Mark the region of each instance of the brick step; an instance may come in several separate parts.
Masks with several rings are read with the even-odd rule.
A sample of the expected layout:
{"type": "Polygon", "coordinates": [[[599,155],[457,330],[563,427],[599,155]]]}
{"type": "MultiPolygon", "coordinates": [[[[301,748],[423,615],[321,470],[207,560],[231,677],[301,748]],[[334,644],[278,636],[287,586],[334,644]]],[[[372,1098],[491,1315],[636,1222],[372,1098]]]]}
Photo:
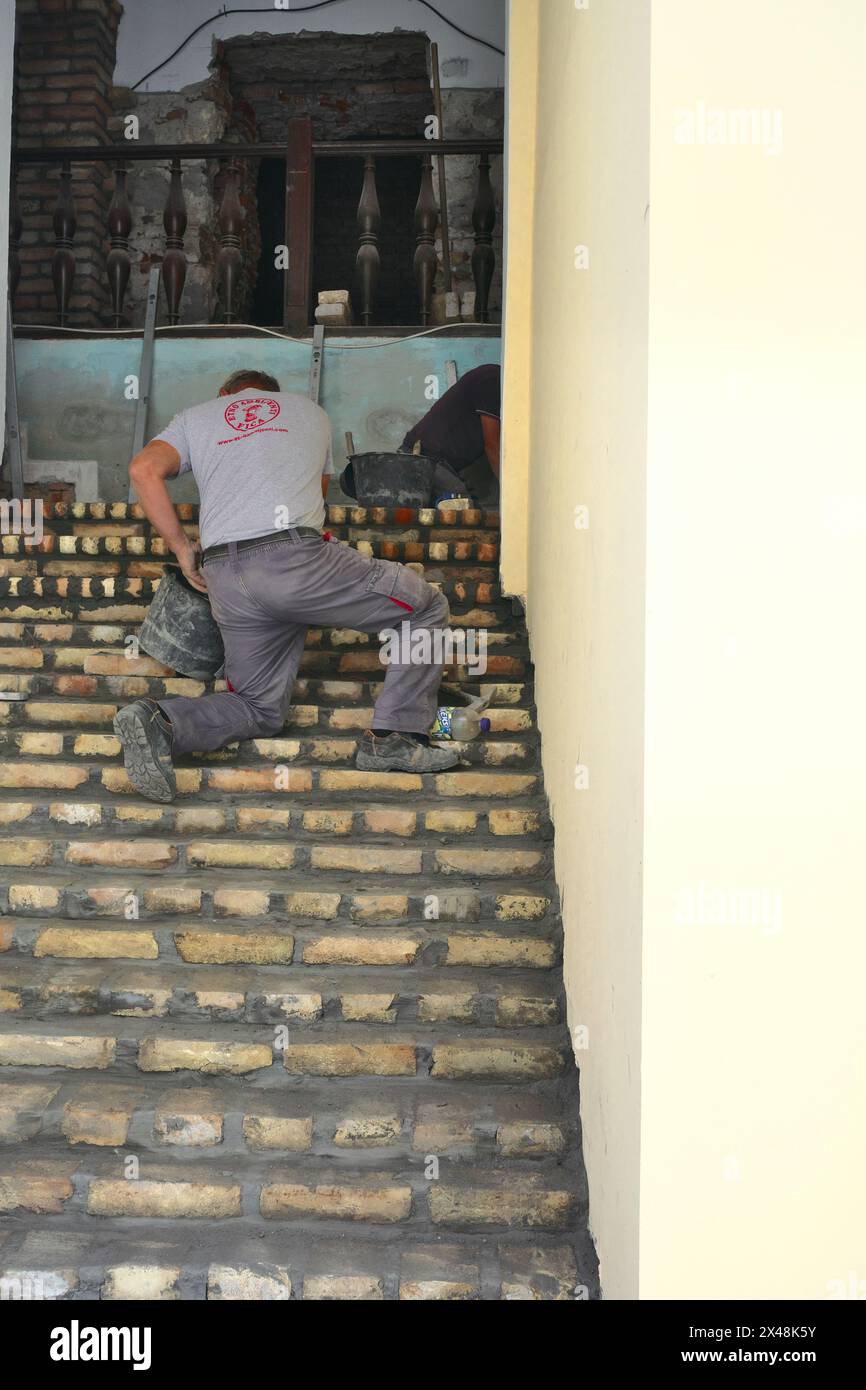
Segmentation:
{"type": "Polygon", "coordinates": [[[111,917],[146,922],[176,915],[280,922],[354,924],[374,927],[418,924],[426,930],[433,922],[439,931],[446,924],[519,924],[514,930],[524,931],[559,922],[548,883],[526,892],[512,885],[485,884],[482,888],[413,882],[409,892],[405,881],[384,891],[336,884],[314,890],[289,888],[282,877],[262,875],[252,887],[239,888],[235,875],[217,873],[185,879],[179,875],[157,883],[150,877],[97,875],[91,880],[69,872],[17,872],[11,870],[0,885],[0,909],[10,917],[66,917],[77,921],[111,917]]]}
{"type": "Polygon", "coordinates": [[[517,1173],[507,1164],[449,1167],[447,1174],[428,1179],[421,1155],[413,1164],[389,1160],[362,1172],[341,1166],[329,1167],[250,1154],[245,1157],[240,1174],[230,1160],[188,1161],[181,1166],[148,1154],[139,1158],[136,1178],[128,1177],[127,1158],[88,1147],[61,1157],[19,1157],[7,1151],[0,1153],[0,1211],[18,1216],[37,1214],[47,1218],[70,1216],[153,1222],[182,1219],[225,1223],[244,1218],[252,1225],[267,1221],[323,1223],[349,1231],[354,1223],[410,1226],[423,1230],[534,1229],[560,1231],[572,1227],[580,1201],[574,1176],[567,1168],[517,1173]]]}
{"type": "MultiPolygon", "coordinates": [[[[122,744],[110,730],[119,705],[64,707],[67,726],[71,716],[79,712],[86,716],[77,728],[48,727],[50,707],[36,710],[30,727],[0,730],[0,756],[43,758],[90,759],[121,765],[122,744]],[[100,718],[90,722],[95,713],[100,718]]],[[[245,767],[272,766],[274,779],[284,777],[286,767],[328,767],[354,770],[359,738],[346,736],[341,730],[339,736],[258,738],[230,744],[215,752],[181,754],[174,758],[175,769],[196,768],[238,764],[245,767]]],[[[530,731],[515,736],[501,735],[486,736],[467,743],[454,740],[442,745],[460,757],[463,768],[534,770],[537,759],[537,737],[530,731]]]]}
{"type": "Polygon", "coordinates": [[[376,1157],[435,1153],[453,1163],[487,1157],[539,1162],[563,1154],[572,1141],[559,1094],[543,1096],[505,1085],[492,1091],[483,1083],[465,1083],[446,1100],[431,1099],[424,1084],[392,1086],[383,1081],[370,1096],[352,1078],[304,1081],[299,1088],[263,1087],[229,1077],[211,1078],[193,1087],[142,1074],[132,1081],[110,1081],[100,1073],[52,1073],[51,1079],[36,1079],[28,1069],[6,1068],[0,1076],[0,1145],[28,1146],[17,1151],[28,1155],[35,1144],[51,1153],[54,1141],[177,1155],[180,1162],[191,1150],[196,1158],[307,1153],[324,1160],[378,1161],[376,1157]]]}
{"type": "MultiPolygon", "coordinates": [[[[54,696],[59,700],[96,700],[110,703],[146,697],[159,698],[181,695],[192,697],[226,688],[224,681],[204,682],[182,677],[109,676],[37,670],[0,672],[0,690],[35,699],[54,696]]],[[[381,681],[299,679],[293,687],[294,703],[287,718],[286,728],[322,723],[325,727],[368,728],[373,704],[381,688],[381,681]]],[[[534,690],[530,682],[489,682],[477,678],[459,682],[464,696],[492,696],[489,713],[497,732],[522,732],[532,722],[534,690]]],[[[27,700],[4,701],[0,696],[0,715],[3,723],[18,723],[29,720],[27,700]]],[[[440,703],[455,703],[457,696],[447,686],[439,690],[440,703]]]]}
{"type": "Polygon", "coordinates": [[[29,835],[63,826],[71,833],[85,834],[98,826],[103,833],[149,837],[153,834],[255,834],[265,839],[290,833],[295,837],[323,835],[356,838],[363,836],[384,844],[392,837],[402,840],[436,836],[443,847],[472,836],[472,843],[495,849],[505,840],[535,841],[551,839],[552,829],[544,803],[521,805],[512,801],[507,808],[493,808],[487,811],[431,808],[415,803],[410,808],[371,803],[363,807],[334,803],[310,809],[269,806],[260,794],[223,804],[162,805],[140,799],[119,805],[105,798],[58,802],[49,798],[18,800],[7,793],[0,796],[0,830],[29,835]]]}
{"type": "Polygon", "coordinates": [[[243,839],[236,835],[208,838],[159,839],[137,835],[133,826],[133,838],[121,839],[117,834],[107,839],[57,836],[53,838],[7,833],[0,838],[0,865],[46,869],[69,867],[156,871],[165,876],[227,869],[240,876],[237,883],[245,882],[246,872],[275,871],[317,880],[320,876],[374,874],[379,878],[411,876],[468,876],[474,879],[536,879],[548,875],[551,866],[544,844],[537,841],[527,850],[510,845],[430,846],[424,842],[400,843],[398,836],[385,843],[365,836],[362,843],[327,843],[289,839],[284,833],[269,839],[243,839]]]}
{"type": "MultiPolygon", "coordinates": [[[[289,767],[276,779],[273,765],[236,765],[228,766],[179,766],[176,777],[178,797],[200,796],[209,800],[226,794],[263,792],[273,796],[324,793],[349,798],[359,796],[368,799],[370,794],[402,798],[409,791],[430,797],[460,800],[476,798],[501,800],[532,796],[540,792],[540,777],[537,772],[497,771],[463,768],[441,773],[362,772],[351,768],[300,766],[289,767]]],[[[0,790],[45,789],[85,793],[85,789],[100,789],[122,796],[137,795],[122,766],[88,762],[84,757],[73,762],[50,759],[17,760],[14,764],[0,764],[0,790]]]]}
{"type": "MultiPolygon", "coordinates": [[[[82,730],[109,732],[114,716],[126,701],[117,698],[95,701],[73,699],[66,696],[61,700],[41,700],[37,698],[5,702],[3,726],[0,735],[18,753],[39,755],[41,739],[51,740],[44,745],[52,757],[60,747],[55,738],[76,739],[82,730]]],[[[373,706],[323,707],[312,705],[293,705],[280,733],[319,732],[338,735],[370,728],[374,714],[373,706]]],[[[485,714],[492,726],[490,733],[484,736],[484,743],[500,743],[499,735],[535,740],[536,736],[531,711],[524,709],[490,707],[485,714]]],[[[249,740],[242,746],[249,752],[254,753],[254,741],[249,740]]],[[[226,747],[239,748],[238,743],[226,747]]],[[[262,742],[273,743],[273,738],[262,742]]]]}
{"type": "MultiPolygon", "coordinates": [[[[394,925],[383,911],[372,918],[369,905],[353,898],[353,921],[336,918],[340,899],[328,903],[328,895],[302,894],[300,904],[277,894],[273,916],[238,917],[237,910],[268,907],[269,895],[255,890],[213,894],[213,906],[218,910],[235,909],[235,914],[211,920],[201,917],[179,923],[163,917],[134,918],[9,916],[0,921],[1,972],[15,960],[159,962],[164,967],[183,965],[185,978],[191,967],[212,966],[219,994],[226,967],[252,966],[269,979],[300,971],[306,981],[316,969],[327,968],[335,979],[349,980],[355,992],[363,992],[357,982],[373,983],[380,992],[392,976],[405,992],[407,968],[416,994],[415,969],[434,970],[440,977],[438,993],[457,992],[455,981],[470,979],[476,991],[488,990],[484,975],[497,979],[502,972],[509,987],[524,980],[523,971],[546,972],[559,964],[561,931],[557,918],[516,924],[512,921],[431,922],[394,925]],[[286,909],[319,907],[319,920],[297,914],[286,921],[286,909]]],[[[206,1007],[229,1007],[219,1000],[209,1000],[206,1007]]],[[[43,888],[30,886],[26,903],[43,888]]],[[[147,913],[146,895],[140,906],[147,913]]],[[[203,992],[206,980],[195,986],[203,992]]]]}
{"type": "Polygon", "coordinates": [[[599,1297],[594,1261],[583,1243],[539,1231],[509,1232],[507,1237],[449,1232],[446,1242],[438,1231],[431,1241],[402,1232],[398,1243],[386,1226],[377,1240],[375,1231],[335,1236],[297,1226],[248,1231],[237,1221],[228,1230],[216,1224],[203,1243],[200,1226],[161,1231],[158,1248],[142,1249],[140,1233],[102,1218],[98,1225],[73,1218],[62,1231],[16,1222],[0,1254],[0,1293],[4,1298],[68,1301],[222,1301],[561,1301],[599,1297]]]}
{"type": "MultiPolygon", "coordinates": [[[[137,675],[165,677],[173,674],[170,669],[146,657],[127,660],[121,653],[107,653],[98,648],[46,647],[0,647],[0,688],[11,689],[3,684],[3,662],[10,672],[23,674],[33,670],[72,671],[133,677],[137,675]]],[[[355,678],[368,681],[384,679],[385,669],[380,658],[380,648],[376,646],[358,651],[347,651],[338,647],[331,649],[304,649],[298,668],[302,676],[317,676],[321,679],[355,678]]],[[[487,656],[483,678],[486,684],[494,684],[498,679],[510,682],[519,681],[531,672],[526,647],[517,642],[513,647],[500,649],[495,645],[492,650],[487,656]]],[[[478,665],[473,651],[467,645],[467,662],[449,661],[444,668],[444,679],[461,683],[479,679],[478,665]]],[[[464,654],[459,648],[454,648],[455,656],[464,654]]]]}
{"type": "MultiPolygon", "coordinates": [[[[37,573],[35,561],[16,562],[0,560],[0,595],[4,601],[40,599],[47,607],[62,603],[67,624],[77,613],[81,622],[101,622],[99,617],[87,617],[94,608],[98,614],[107,602],[146,610],[156,593],[165,567],[163,563],[139,564],[135,568],[153,571],[145,575],[134,574],[132,564],[123,571],[119,562],[85,562],[77,559],[45,561],[37,573]]],[[[442,566],[422,568],[426,579],[446,595],[453,615],[479,606],[490,612],[500,621],[515,619],[513,603],[503,597],[494,571],[487,567],[478,568],[442,566]]],[[[7,619],[0,629],[5,635],[14,636],[7,619]]]]}
{"type": "Polygon", "coordinates": [[[334,1077],[426,1079],[431,1088],[442,1084],[444,1101],[453,1082],[478,1081],[509,1085],[560,1080],[571,1061],[570,1043],[564,1027],[543,1027],[516,1038],[492,1030],[468,1037],[462,1025],[417,1023],[384,1036],[380,1025],[324,1023],[315,1033],[295,1029],[276,1026],[197,1019],[156,1019],[104,1016],[37,1020],[0,1015],[0,1067],[101,1071],[123,1076],[150,1073],[250,1076],[291,1087],[297,1077],[334,1077]]]}
{"type": "MultiPolygon", "coordinates": [[[[386,966],[377,970],[338,967],[329,959],[327,973],[310,965],[284,963],[296,945],[290,936],[274,934],[264,946],[283,948],[277,966],[245,969],[214,966],[214,949],[231,937],[190,930],[176,936],[176,948],[184,960],[174,965],[149,961],[59,964],[56,957],[42,953],[40,959],[5,956],[0,963],[0,1014],[14,1015],[14,1020],[104,1015],[281,1025],[290,1023],[293,1031],[358,1022],[393,1027],[459,1022],[466,1030],[507,1028],[512,1034],[560,1023],[559,979],[533,978],[532,972],[511,971],[507,976],[453,969],[444,980],[442,970],[386,966]]],[[[55,934],[55,944],[62,950],[83,945],[68,929],[55,934]]],[[[235,946],[251,941],[250,934],[233,939],[235,946]]],[[[336,945],[333,939],[321,943],[325,949],[336,945]]],[[[47,932],[40,939],[51,948],[47,932]]]]}
{"type": "MultiPolygon", "coordinates": [[[[337,525],[350,523],[381,527],[388,524],[458,527],[469,526],[498,531],[500,523],[500,513],[494,510],[473,508],[462,511],[444,508],[427,508],[423,509],[366,507],[344,504],[328,504],[326,511],[326,526],[332,530],[337,525]]],[[[88,523],[112,522],[150,526],[139,503],[95,501],[45,503],[43,509],[43,523],[57,529],[88,523]]],[[[175,510],[184,525],[197,526],[200,507],[195,503],[178,503],[175,510]]]]}
{"type": "MultiPolygon", "coordinates": [[[[2,555],[8,559],[26,559],[36,557],[124,558],[173,560],[173,555],[165,541],[151,530],[144,534],[125,534],[122,526],[111,530],[88,535],[58,534],[46,529],[40,542],[33,546],[25,535],[9,534],[2,536],[2,555]]],[[[372,539],[346,540],[342,542],[373,558],[386,559],[407,563],[478,565],[496,566],[499,558],[499,535],[492,531],[480,539],[455,539],[451,534],[447,540],[434,540],[424,533],[421,539],[388,539],[377,527],[372,539]]]]}

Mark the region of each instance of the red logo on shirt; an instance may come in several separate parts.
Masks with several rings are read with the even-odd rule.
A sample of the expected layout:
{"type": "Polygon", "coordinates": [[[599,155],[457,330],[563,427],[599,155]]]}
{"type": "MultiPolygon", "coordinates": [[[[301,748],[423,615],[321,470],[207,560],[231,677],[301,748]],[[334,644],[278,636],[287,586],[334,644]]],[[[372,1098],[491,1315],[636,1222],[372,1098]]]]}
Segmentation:
{"type": "Polygon", "coordinates": [[[279,402],[269,398],[244,398],[232,402],[225,411],[225,421],[234,429],[241,432],[248,432],[268,425],[280,412],[279,402]]]}

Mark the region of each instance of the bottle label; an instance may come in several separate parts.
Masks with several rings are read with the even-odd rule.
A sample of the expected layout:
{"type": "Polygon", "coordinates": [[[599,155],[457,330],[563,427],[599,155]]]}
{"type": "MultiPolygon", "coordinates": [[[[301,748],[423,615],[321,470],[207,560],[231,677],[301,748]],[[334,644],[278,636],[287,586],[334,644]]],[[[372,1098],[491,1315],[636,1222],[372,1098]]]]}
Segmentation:
{"type": "Polygon", "coordinates": [[[449,707],[440,707],[437,711],[435,719],[430,731],[430,737],[434,739],[449,739],[453,736],[451,731],[453,710],[449,707]]]}

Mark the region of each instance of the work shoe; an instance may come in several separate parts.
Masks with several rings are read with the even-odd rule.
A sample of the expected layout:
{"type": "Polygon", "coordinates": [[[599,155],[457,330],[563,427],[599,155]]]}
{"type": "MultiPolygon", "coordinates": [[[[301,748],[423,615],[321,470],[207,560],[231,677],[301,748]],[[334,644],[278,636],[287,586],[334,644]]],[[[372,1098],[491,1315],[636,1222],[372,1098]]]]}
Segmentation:
{"type": "Polygon", "coordinates": [[[160,802],[172,802],[176,792],[176,779],[171,757],[171,741],[170,726],[155,701],[147,699],[137,701],[120,709],[113,721],[113,728],[123,748],[125,769],[130,780],[138,791],[147,798],[160,802]]]}
{"type": "Polygon", "coordinates": [[[457,752],[427,746],[417,741],[410,735],[395,732],[382,736],[376,736],[370,731],[366,731],[360,740],[356,760],[356,769],[364,771],[402,771],[419,773],[445,771],[461,764],[461,759],[457,752]]]}

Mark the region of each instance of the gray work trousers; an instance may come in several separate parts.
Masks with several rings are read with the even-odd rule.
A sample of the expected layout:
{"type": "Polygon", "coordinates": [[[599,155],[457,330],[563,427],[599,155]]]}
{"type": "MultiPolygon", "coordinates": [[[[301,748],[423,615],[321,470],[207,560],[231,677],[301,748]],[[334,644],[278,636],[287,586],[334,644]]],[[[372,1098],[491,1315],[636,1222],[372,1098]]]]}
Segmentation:
{"type": "Polygon", "coordinates": [[[411,634],[420,629],[445,629],[450,619],[448,601],[416,572],[396,562],[368,558],[346,545],[288,531],[284,538],[239,551],[232,543],[228,555],[205,559],[203,571],[213,612],[225,645],[225,675],[232,690],[193,698],[171,698],[157,702],[172,723],[172,752],[214,751],[235,740],[279,734],[286,718],[308,626],[345,627],[366,632],[400,631],[406,623],[405,641],[394,643],[381,692],[375,706],[374,728],[426,733],[434,720],[442,663],[432,659],[443,643],[411,642],[411,634]],[[431,656],[430,664],[418,664],[419,655],[431,656]]]}

